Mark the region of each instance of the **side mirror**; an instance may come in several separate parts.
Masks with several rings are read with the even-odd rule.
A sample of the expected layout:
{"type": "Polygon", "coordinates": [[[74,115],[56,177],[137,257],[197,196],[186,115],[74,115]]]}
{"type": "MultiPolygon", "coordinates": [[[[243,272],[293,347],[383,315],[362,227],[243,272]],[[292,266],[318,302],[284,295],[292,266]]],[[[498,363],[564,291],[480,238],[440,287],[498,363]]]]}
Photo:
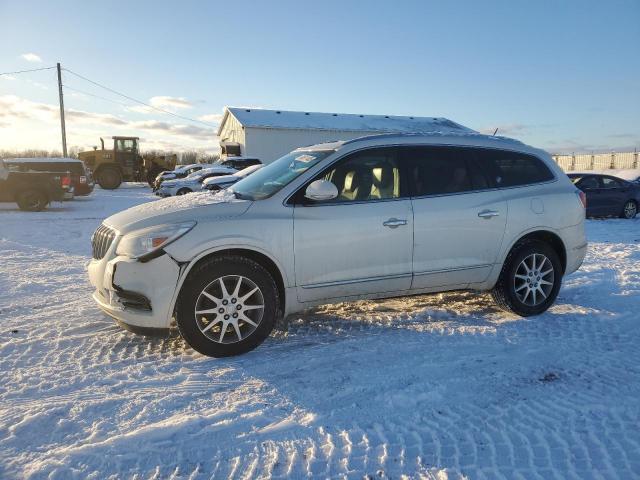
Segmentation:
{"type": "Polygon", "coordinates": [[[305,198],[316,201],[322,201],[331,200],[337,198],[338,194],[338,190],[336,186],[331,182],[326,180],[317,180],[309,184],[305,192],[305,198]]]}

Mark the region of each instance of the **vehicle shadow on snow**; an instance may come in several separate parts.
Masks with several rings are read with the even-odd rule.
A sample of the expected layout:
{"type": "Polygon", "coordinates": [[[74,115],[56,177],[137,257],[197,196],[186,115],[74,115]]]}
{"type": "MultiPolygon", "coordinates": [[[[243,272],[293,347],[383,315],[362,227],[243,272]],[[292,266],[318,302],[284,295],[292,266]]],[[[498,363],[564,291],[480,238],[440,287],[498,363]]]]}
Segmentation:
{"type": "MultiPolygon", "coordinates": [[[[365,342],[367,337],[383,335],[395,332],[410,331],[418,335],[440,334],[445,331],[449,334],[475,334],[494,333],[501,325],[524,320],[494,307],[489,295],[466,292],[449,292],[444,293],[410,296],[391,299],[344,302],[322,306],[280,320],[269,338],[253,352],[228,359],[214,359],[219,362],[236,362],[255,355],[286,355],[296,350],[312,346],[319,346],[361,336],[365,342]]],[[[123,335],[116,345],[111,346],[116,350],[126,350],[135,356],[137,351],[141,356],[154,352],[164,358],[174,356],[197,355],[181,337],[176,327],[161,335],[139,335],[121,330],[119,326],[106,327],[110,333],[123,335]]]]}

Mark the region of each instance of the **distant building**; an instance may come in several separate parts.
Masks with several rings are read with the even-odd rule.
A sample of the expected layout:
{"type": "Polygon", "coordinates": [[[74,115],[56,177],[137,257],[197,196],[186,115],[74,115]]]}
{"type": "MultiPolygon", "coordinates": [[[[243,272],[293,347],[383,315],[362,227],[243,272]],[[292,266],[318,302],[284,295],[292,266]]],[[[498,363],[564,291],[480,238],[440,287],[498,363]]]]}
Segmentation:
{"type": "Polygon", "coordinates": [[[468,132],[472,130],[445,118],[400,116],[345,114],[273,110],[245,108],[226,107],[218,131],[222,156],[233,156],[237,155],[257,157],[267,164],[299,147],[335,140],[347,140],[363,136],[387,133],[419,133],[439,131],[448,132],[468,132]]]}

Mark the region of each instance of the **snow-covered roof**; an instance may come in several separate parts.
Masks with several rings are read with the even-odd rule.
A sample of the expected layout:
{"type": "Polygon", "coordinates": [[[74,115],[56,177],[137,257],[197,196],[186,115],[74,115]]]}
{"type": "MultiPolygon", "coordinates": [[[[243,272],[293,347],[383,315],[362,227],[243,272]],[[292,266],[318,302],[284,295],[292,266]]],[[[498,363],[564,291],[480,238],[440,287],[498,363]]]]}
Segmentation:
{"type": "Polygon", "coordinates": [[[439,117],[400,116],[310,112],[258,109],[252,108],[226,107],[222,121],[218,130],[219,136],[230,113],[245,127],[279,129],[314,130],[348,131],[355,132],[404,133],[425,132],[468,132],[472,130],[448,119],[439,117]]]}
{"type": "Polygon", "coordinates": [[[4,159],[5,163],[58,163],[62,162],[67,163],[82,163],[82,161],[78,159],[69,158],[65,157],[36,157],[32,158],[12,158],[4,159]]]}

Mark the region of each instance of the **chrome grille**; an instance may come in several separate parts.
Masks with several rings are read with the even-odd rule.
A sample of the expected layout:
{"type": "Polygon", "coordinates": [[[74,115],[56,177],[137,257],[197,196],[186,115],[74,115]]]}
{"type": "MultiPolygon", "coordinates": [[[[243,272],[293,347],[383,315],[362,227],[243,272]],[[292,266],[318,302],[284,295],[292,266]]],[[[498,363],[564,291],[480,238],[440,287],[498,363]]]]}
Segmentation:
{"type": "Polygon", "coordinates": [[[110,228],[104,225],[100,225],[94,233],[92,237],[92,250],[93,258],[98,260],[103,258],[106,254],[114,239],[116,235],[116,232],[110,228]]]}

